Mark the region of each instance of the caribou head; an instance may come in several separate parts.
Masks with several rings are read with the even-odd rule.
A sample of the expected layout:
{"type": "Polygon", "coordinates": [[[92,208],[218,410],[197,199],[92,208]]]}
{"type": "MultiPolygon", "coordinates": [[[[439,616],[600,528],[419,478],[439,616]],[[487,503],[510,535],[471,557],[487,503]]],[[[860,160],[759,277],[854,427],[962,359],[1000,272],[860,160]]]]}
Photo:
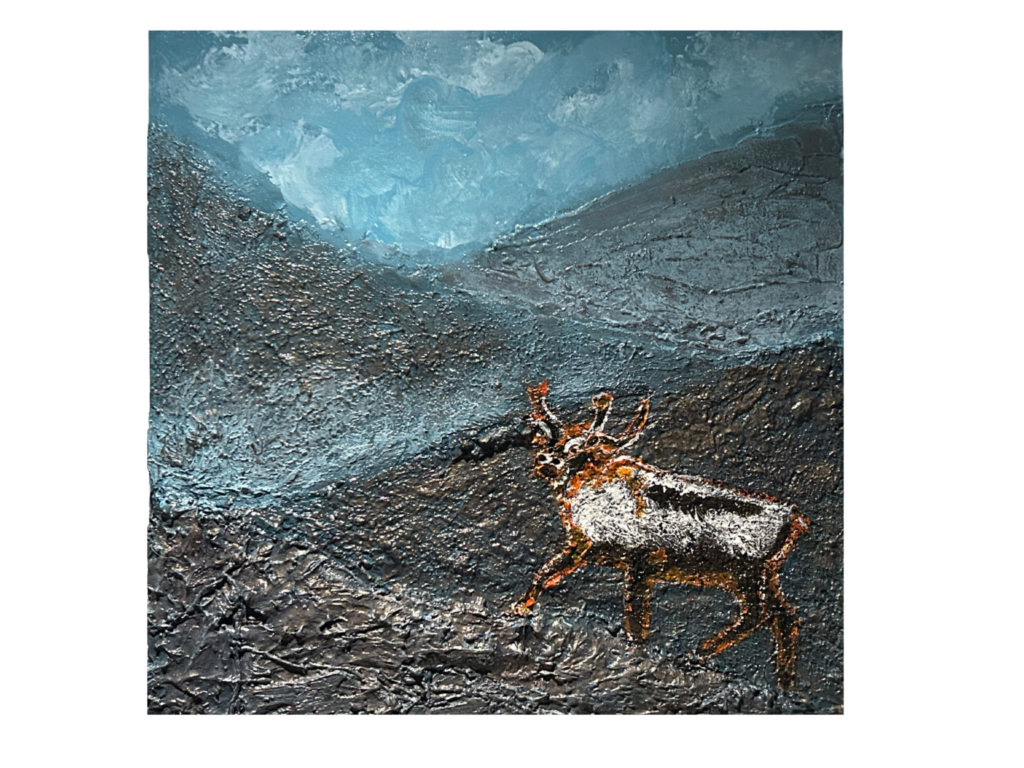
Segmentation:
{"type": "Polygon", "coordinates": [[[642,399],[634,417],[624,431],[615,436],[605,431],[613,400],[611,393],[601,393],[592,399],[593,418],[582,423],[566,424],[553,412],[547,402],[548,382],[544,381],[536,387],[526,387],[533,409],[530,421],[535,449],[534,473],[556,487],[589,465],[596,469],[635,443],[646,424],[649,413],[649,398],[642,399]]]}

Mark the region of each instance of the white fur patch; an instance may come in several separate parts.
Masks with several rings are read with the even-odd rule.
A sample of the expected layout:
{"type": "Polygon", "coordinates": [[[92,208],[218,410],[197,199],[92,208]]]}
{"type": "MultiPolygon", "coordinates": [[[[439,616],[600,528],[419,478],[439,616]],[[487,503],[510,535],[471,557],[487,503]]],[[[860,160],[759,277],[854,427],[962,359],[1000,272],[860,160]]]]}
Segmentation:
{"type": "Polygon", "coordinates": [[[648,498],[642,515],[637,517],[637,504],[632,491],[624,480],[617,480],[597,487],[585,486],[573,498],[570,512],[574,522],[590,540],[597,544],[613,544],[632,550],[667,550],[684,554],[700,546],[708,546],[731,556],[763,558],[769,555],[792,511],[788,505],[744,496],[736,492],[718,488],[694,478],[642,472],[637,488],[644,488],[652,480],[685,494],[696,494],[706,499],[707,512],[700,517],[660,505],[648,498]],[[759,511],[745,516],[713,505],[716,498],[733,502],[738,501],[760,507],[759,511]]]}

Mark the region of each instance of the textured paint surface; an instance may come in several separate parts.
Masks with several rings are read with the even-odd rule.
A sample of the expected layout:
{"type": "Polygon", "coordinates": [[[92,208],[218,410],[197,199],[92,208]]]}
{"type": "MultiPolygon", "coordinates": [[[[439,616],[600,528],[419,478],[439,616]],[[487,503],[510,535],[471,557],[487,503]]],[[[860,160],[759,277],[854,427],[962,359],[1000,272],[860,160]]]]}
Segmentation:
{"type": "Polygon", "coordinates": [[[731,147],[652,173],[571,212],[503,233],[462,255],[411,259],[378,239],[346,246],[273,199],[258,171],[247,181],[230,161],[168,118],[150,126],[151,400],[150,646],[149,707],[151,712],[629,712],[842,711],[842,110],[837,101],[796,111],[801,118],[731,147]],[[623,634],[621,573],[586,567],[547,592],[527,620],[508,611],[562,537],[557,503],[532,470],[524,384],[548,378],[558,412],[583,417],[594,394],[612,390],[622,414],[650,395],[652,423],[631,451],[659,467],[770,494],[799,507],[814,525],[786,561],[781,583],[802,620],[796,684],[785,694],[772,681],[770,633],[764,630],[712,660],[699,659],[694,649],[735,618],[735,603],[724,591],[660,585],[647,648],[632,648],[623,634]]]}

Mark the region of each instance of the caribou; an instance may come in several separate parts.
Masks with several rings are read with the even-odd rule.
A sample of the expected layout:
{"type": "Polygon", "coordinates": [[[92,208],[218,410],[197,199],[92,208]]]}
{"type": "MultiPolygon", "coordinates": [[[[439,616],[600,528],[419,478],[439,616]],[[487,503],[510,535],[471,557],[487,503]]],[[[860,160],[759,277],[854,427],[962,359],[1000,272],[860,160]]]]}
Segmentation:
{"type": "Polygon", "coordinates": [[[801,535],[810,530],[810,521],[797,509],[770,496],[733,489],[707,479],[662,470],[625,451],[638,441],[650,414],[650,399],[642,400],[634,417],[619,435],[605,432],[614,397],[606,392],[592,398],[593,417],[582,423],[564,424],[547,403],[548,381],[526,389],[533,409],[530,421],[534,450],[533,474],[550,484],[556,498],[566,538],[563,548],[540,568],[523,598],[511,608],[516,615],[527,616],[542,592],[589,563],[610,566],[624,571],[624,628],[630,641],[643,645],[650,631],[652,589],[656,583],[667,582],[723,589],[736,596],[740,613],[732,624],[702,643],[700,651],[704,657],[721,653],[767,624],[774,633],[776,678],[783,690],[794,683],[799,622],[795,608],[786,601],[779,583],[779,570],[801,535]]]}

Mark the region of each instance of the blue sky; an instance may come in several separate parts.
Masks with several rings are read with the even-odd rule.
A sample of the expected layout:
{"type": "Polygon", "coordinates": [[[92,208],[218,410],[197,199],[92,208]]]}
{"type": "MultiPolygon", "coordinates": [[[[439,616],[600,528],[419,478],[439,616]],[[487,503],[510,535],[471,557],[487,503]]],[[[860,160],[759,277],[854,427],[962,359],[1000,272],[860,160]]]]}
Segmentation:
{"type": "Polygon", "coordinates": [[[416,262],[442,262],[478,249],[518,226],[536,223],[666,167],[724,147],[792,118],[808,104],[841,99],[841,46],[839,33],[313,33],[263,32],[250,34],[154,33],[151,38],[151,119],[208,150],[238,182],[257,180],[265,191],[264,206],[285,202],[294,217],[308,220],[326,240],[342,245],[370,240],[391,245],[416,262]]]}

